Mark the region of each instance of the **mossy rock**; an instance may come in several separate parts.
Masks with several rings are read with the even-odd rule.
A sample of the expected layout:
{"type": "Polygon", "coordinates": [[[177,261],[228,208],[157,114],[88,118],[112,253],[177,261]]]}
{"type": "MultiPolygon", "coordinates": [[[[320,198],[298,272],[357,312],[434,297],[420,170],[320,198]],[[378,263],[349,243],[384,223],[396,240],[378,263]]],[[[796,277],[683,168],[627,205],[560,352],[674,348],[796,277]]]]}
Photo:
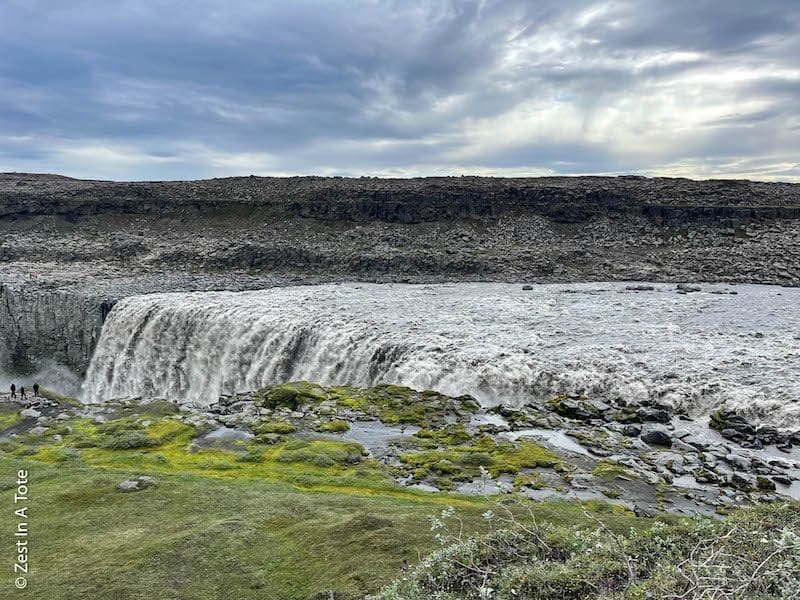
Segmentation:
{"type": "Polygon", "coordinates": [[[285,435],[293,433],[297,431],[296,426],[289,422],[283,421],[267,421],[254,428],[254,433],[259,434],[274,434],[285,435]]]}
{"type": "Polygon", "coordinates": [[[317,403],[327,399],[328,395],[326,391],[322,386],[304,381],[300,381],[261,388],[255,392],[255,399],[257,404],[270,409],[285,408],[296,410],[301,406],[310,403],[317,403]]]}
{"type": "Polygon", "coordinates": [[[625,479],[635,479],[636,475],[633,471],[621,464],[616,462],[603,459],[599,461],[592,470],[592,474],[599,479],[608,480],[613,480],[618,478],[625,479]]]}
{"type": "Polygon", "coordinates": [[[57,404],[62,407],[82,408],[83,404],[77,399],[72,397],[61,395],[53,391],[46,388],[40,388],[39,393],[40,396],[57,404]]]}
{"type": "Polygon", "coordinates": [[[576,420],[587,421],[601,417],[600,410],[585,398],[579,398],[563,395],[547,401],[547,405],[555,412],[561,416],[576,420]]]}
{"type": "Polygon", "coordinates": [[[328,467],[354,465],[362,462],[366,453],[363,447],[359,444],[354,443],[323,440],[294,440],[284,445],[277,457],[277,461],[291,463],[295,462],[304,463],[319,467],[328,467]]]}
{"type": "Polygon", "coordinates": [[[329,421],[321,424],[317,427],[317,431],[323,433],[342,433],[350,430],[350,426],[348,422],[340,419],[329,421]]]}

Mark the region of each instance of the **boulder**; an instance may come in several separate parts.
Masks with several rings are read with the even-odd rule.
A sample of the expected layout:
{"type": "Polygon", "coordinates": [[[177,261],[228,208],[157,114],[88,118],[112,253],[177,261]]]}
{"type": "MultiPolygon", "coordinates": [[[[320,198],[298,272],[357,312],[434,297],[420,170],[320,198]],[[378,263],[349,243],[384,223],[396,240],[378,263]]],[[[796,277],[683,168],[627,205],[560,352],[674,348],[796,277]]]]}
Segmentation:
{"type": "Polygon", "coordinates": [[[147,476],[140,476],[135,478],[129,479],[122,482],[117,486],[118,491],[125,493],[139,491],[152,487],[157,487],[157,482],[154,478],[147,476]]]}
{"type": "Polygon", "coordinates": [[[776,486],[775,482],[771,479],[767,477],[760,475],[756,477],[756,481],[758,489],[762,491],[776,491],[776,486]]]}
{"type": "Polygon", "coordinates": [[[639,420],[643,422],[656,422],[666,424],[671,421],[671,416],[668,411],[661,409],[657,409],[646,407],[644,407],[637,410],[636,413],[639,420]]]}
{"type": "Polygon", "coordinates": [[[561,396],[547,402],[547,405],[558,414],[567,418],[586,421],[599,418],[601,413],[600,407],[588,400],[574,395],[561,396]]]}
{"type": "Polygon", "coordinates": [[[751,475],[737,472],[734,472],[730,478],[730,485],[735,488],[742,491],[754,491],[757,487],[757,481],[755,477],[751,475]]]}
{"type": "Polygon", "coordinates": [[[623,426],[622,432],[624,436],[631,437],[638,437],[641,433],[642,430],[640,426],[631,424],[623,426]]]}
{"type": "Polygon", "coordinates": [[[666,431],[659,429],[655,429],[642,434],[640,437],[643,441],[652,446],[672,447],[672,440],[670,436],[666,431]]]}

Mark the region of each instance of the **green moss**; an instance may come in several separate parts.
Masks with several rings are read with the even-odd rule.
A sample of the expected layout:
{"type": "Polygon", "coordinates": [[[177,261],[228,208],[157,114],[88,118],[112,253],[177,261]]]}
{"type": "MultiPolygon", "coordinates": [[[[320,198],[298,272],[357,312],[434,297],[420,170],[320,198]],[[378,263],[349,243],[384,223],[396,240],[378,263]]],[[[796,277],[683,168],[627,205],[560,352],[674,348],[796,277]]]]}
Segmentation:
{"type": "Polygon", "coordinates": [[[366,453],[363,447],[359,444],[348,442],[339,442],[324,440],[295,440],[285,444],[281,447],[276,459],[281,462],[300,462],[323,468],[346,465],[353,465],[361,462],[366,453]]]}
{"type": "Polygon", "coordinates": [[[525,487],[538,490],[546,487],[546,486],[539,472],[532,472],[534,473],[522,474],[518,474],[515,478],[513,484],[514,489],[518,490],[525,487]]]}
{"type": "Polygon", "coordinates": [[[64,462],[70,460],[76,460],[80,459],[80,453],[77,449],[59,447],[45,446],[37,451],[35,456],[37,460],[53,463],[64,462]]]}
{"type": "Polygon", "coordinates": [[[599,417],[599,410],[584,398],[573,398],[563,395],[550,400],[546,403],[553,411],[562,416],[575,419],[586,420],[599,417]]]}
{"type": "Polygon", "coordinates": [[[413,437],[417,440],[420,447],[434,448],[442,446],[446,447],[463,444],[471,439],[472,436],[467,432],[463,424],[458,423],[456,424],[449,424],[442,428],[436,429],[422,429],[415,433],[413,437]]]}
{"type": "Polygon", "coordinates": [[[604,480],[612,480],[617,478],[632,479],[637,478],[634,472],[617,462],[604,459],[600,459],[591,472],[594,476],[604,480]]]}
{"type": "Polygon", "coordinates": [[[447,416],[458,412],[471,413],[478,410],[479,406],[473,397],[465,396],[452,398],[431,390],[419,392],[410,388],[393,385],[381,385],[365,389],[342,386],[329,389],[329,394],[340,406],[376,416],[386,425],[411,424],[426,428],[437,427],[446,423],[447,416]]]}
{"type": "Polygon", "coordinates": [[[267,421],[257,426],[254,430],[255,433],[260,434],[275,434],[284,435],[294,433],[297,429],[293,424],[285,421],[267,421]]]}
{"type": "Polygon", "coordinates": [[[257,391],[255,395],[256,402],[262,406],[270,409],[287,408],[294,410],[307,403],[315,403],[327,399],[327,393],[322,386],[303,381],[265,387],[257,391]]]}
{"type": "Polygon", "coordinates": [[[78,399],[67,396],[64,396],[46,388],[40,388],[39,392],[40,396],[58,404],[59,406],[63,407],[82,408],[83,404],[78,399]]]}
{"type": "Polygon", "coordinates": [[[22,419],[19,411],[15,409],[6,409],[4,406],[0,411],[0,432],[8,429],[19,423],[22,419]]]}
{"type": "Polygon", "coordinates": [[[325,433],[340,433],[348,431],[350,429],[350,425],[346,421],[339,419],[326,422],[321,424],[317,429],[317,431],[325,433]]]}
{"type": "Polygon", "coordinates": [[[457,481],[470,481],[481,476],[481,468],[486,469],[490,475],[496,476],[502,473],[517,473],[523,469],[550,468],[562,464],[559,456],[551,451],[533,442],[525,440],[515,443],[501,444],[484,435],[471,440],[471,444],[414,452],[409,452],[400,456],[400,460],[416,480],[420,480],[429,475],[446,475],[457,481]]]}

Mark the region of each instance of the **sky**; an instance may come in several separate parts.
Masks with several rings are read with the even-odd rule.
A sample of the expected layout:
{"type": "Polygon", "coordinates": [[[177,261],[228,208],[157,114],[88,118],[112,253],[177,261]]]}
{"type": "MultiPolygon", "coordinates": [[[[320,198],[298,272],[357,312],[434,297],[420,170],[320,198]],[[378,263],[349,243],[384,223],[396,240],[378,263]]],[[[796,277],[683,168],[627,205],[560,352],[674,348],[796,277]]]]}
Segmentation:
{"type": "Polygon", "coordinates": [[[800,183],[800,0],[643,0],[603,2],[576,0],[112,0],[0,0],[0,171],[54,172],[75,177],[126,180],[189,179],[236,175],[334,175],[353,176],[631,174],[701,178],[731,177],[800,183]]]}

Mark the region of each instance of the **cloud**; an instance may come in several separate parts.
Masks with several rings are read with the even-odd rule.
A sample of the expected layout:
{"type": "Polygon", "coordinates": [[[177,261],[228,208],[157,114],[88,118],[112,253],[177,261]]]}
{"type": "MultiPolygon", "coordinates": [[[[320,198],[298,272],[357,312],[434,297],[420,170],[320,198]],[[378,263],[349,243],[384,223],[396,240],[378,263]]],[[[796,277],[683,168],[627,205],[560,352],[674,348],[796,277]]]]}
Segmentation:
{"type": "Polygon", "coordinates": [[[648,173],[706,177],[733,176],[800,181],[799,104],[800,6],[795,0],[554,1],[494,0],[298,0],[291,2],[184,0],[72,0],[5,0],[0,6],[0,169],[59,172],[74,176],[143,179],[294,173],[415,175],[470,172],[504,174],[648,173]]]}

